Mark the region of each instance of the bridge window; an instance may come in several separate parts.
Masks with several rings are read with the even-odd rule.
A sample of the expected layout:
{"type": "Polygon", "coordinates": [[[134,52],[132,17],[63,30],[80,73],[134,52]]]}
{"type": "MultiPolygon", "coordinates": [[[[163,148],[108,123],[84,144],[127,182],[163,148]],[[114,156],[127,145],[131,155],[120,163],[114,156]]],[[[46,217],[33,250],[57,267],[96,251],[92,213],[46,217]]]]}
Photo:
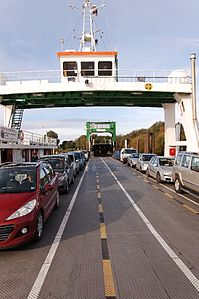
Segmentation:
{"type": "Polygon", "coordinates": [[[63,65],[63,75],[64,77],[77,76],[77,62],[75,61],[72,61],[68,62],[64,62],[63,65]]]}
{"type": "Polygon", "coordinates": [[[101,76],[112,76],[112,62],[110,61],[99,61],[98,64],[98,75],[101,76]]]}
{"type": "Polygon", "coordinates": [[[95,72],[94,67],[94,62],[81,62],[81,75],[84,76],[94,76],[95,72]]]}

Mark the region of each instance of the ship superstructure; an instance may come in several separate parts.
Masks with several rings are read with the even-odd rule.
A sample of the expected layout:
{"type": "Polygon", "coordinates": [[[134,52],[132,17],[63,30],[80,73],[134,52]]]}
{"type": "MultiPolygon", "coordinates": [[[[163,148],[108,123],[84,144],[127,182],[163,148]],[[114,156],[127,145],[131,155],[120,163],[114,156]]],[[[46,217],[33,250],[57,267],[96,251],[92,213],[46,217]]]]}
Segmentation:
{"type": "Polygon", "coordinates": [[[99,6],[95,5],[89,0],[84,0],[82,9],[83,21],[83,27],[82,34],[80,40],[80,44],[79,51],[71,50],[67,50],[56,53],[60,61],[61,77],[61,82],[85,82],[85,84],[91,83],[90,79],[92,78],[92,82],[97,81],[93,78],[100,78],[102,81],[107,78],[111,81],[116,81],[117,71],[117,57],[118,53],[115,51],[97,51],[97,47],[98,41],[95,36],[94,23],[94,18],[98,16],[98,10],[104,6],[103,4],[99,6]]]}

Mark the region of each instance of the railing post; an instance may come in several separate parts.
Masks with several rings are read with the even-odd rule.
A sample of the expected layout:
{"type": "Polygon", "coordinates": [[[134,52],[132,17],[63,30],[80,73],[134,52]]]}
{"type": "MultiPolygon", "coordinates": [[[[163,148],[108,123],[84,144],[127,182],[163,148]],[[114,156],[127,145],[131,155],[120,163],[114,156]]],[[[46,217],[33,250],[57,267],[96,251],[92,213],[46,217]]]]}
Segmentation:
{"type": "Polygon", "coordinates": [[[191,65],[191,69],[192,85],[192,114],[193,120],[197,120],[197,116],[196,103],[196,68],[195,63],[196,59],[196,55],[197,54],[193,53],[190,55],[191,65]]]}

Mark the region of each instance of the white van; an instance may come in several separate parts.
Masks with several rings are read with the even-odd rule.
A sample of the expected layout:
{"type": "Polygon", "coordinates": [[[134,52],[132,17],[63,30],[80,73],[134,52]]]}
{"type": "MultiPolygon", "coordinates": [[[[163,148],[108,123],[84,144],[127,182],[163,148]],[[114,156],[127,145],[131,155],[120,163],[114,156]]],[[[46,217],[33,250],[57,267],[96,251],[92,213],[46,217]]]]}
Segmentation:
{"type": "Polygon", "coordinates": [[[134,148],[122,148],[120,152],[120,160],[122,163],[126,163],[127,161],[127,157],[131,155],[133,153],[137,153],[137,150],[134,148]]]}

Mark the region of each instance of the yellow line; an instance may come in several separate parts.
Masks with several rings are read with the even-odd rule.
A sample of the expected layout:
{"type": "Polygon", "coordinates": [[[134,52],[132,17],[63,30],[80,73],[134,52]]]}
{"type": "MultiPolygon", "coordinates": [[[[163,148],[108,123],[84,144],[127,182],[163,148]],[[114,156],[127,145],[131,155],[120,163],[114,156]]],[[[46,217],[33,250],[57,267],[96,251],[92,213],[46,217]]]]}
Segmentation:
{"type": "Polygon", "coordinates": [[[183,204],[183,208],[184,207],[190,211],[195,214],[199,214],[199,212],[198,212],[194,209],[190,207],[185,204],[183,204]]]}
{"type": "Polygon", "coordinates": [[[175,198],[171,195],[165,192],[164,193],[165,195],[173,199],[175,198]]]}
{"type": "Polygon", "coordinates": [[[100,223],[100,233],[101,239],[107,239],[106,227],[104,223],[100,223]]]}
{"type": "Polygon", "coordinates": [[[99,190],[97,194],[98,199],[101,199],[101,194],[99,190]]]}
{"type": "Polygon", "coordinates": [[[156,185],[152,185],[155,189],[159,190],[159,187],[155,186],[156,185]]]}
{"type": "Polygon", "coordinates": [[[113,278],[111,265],[110,260],[103,260],[103,272],[104,276],[105,292],[105,296],[109,297],[113,296],[112,297],[116,296],[116,294],[114,284],[113,278]]]}
{"type": "Polygon", "coordinates": [[[103,208],[102,204],[98,204],[98,213],[103,213],[103,208]]]}

